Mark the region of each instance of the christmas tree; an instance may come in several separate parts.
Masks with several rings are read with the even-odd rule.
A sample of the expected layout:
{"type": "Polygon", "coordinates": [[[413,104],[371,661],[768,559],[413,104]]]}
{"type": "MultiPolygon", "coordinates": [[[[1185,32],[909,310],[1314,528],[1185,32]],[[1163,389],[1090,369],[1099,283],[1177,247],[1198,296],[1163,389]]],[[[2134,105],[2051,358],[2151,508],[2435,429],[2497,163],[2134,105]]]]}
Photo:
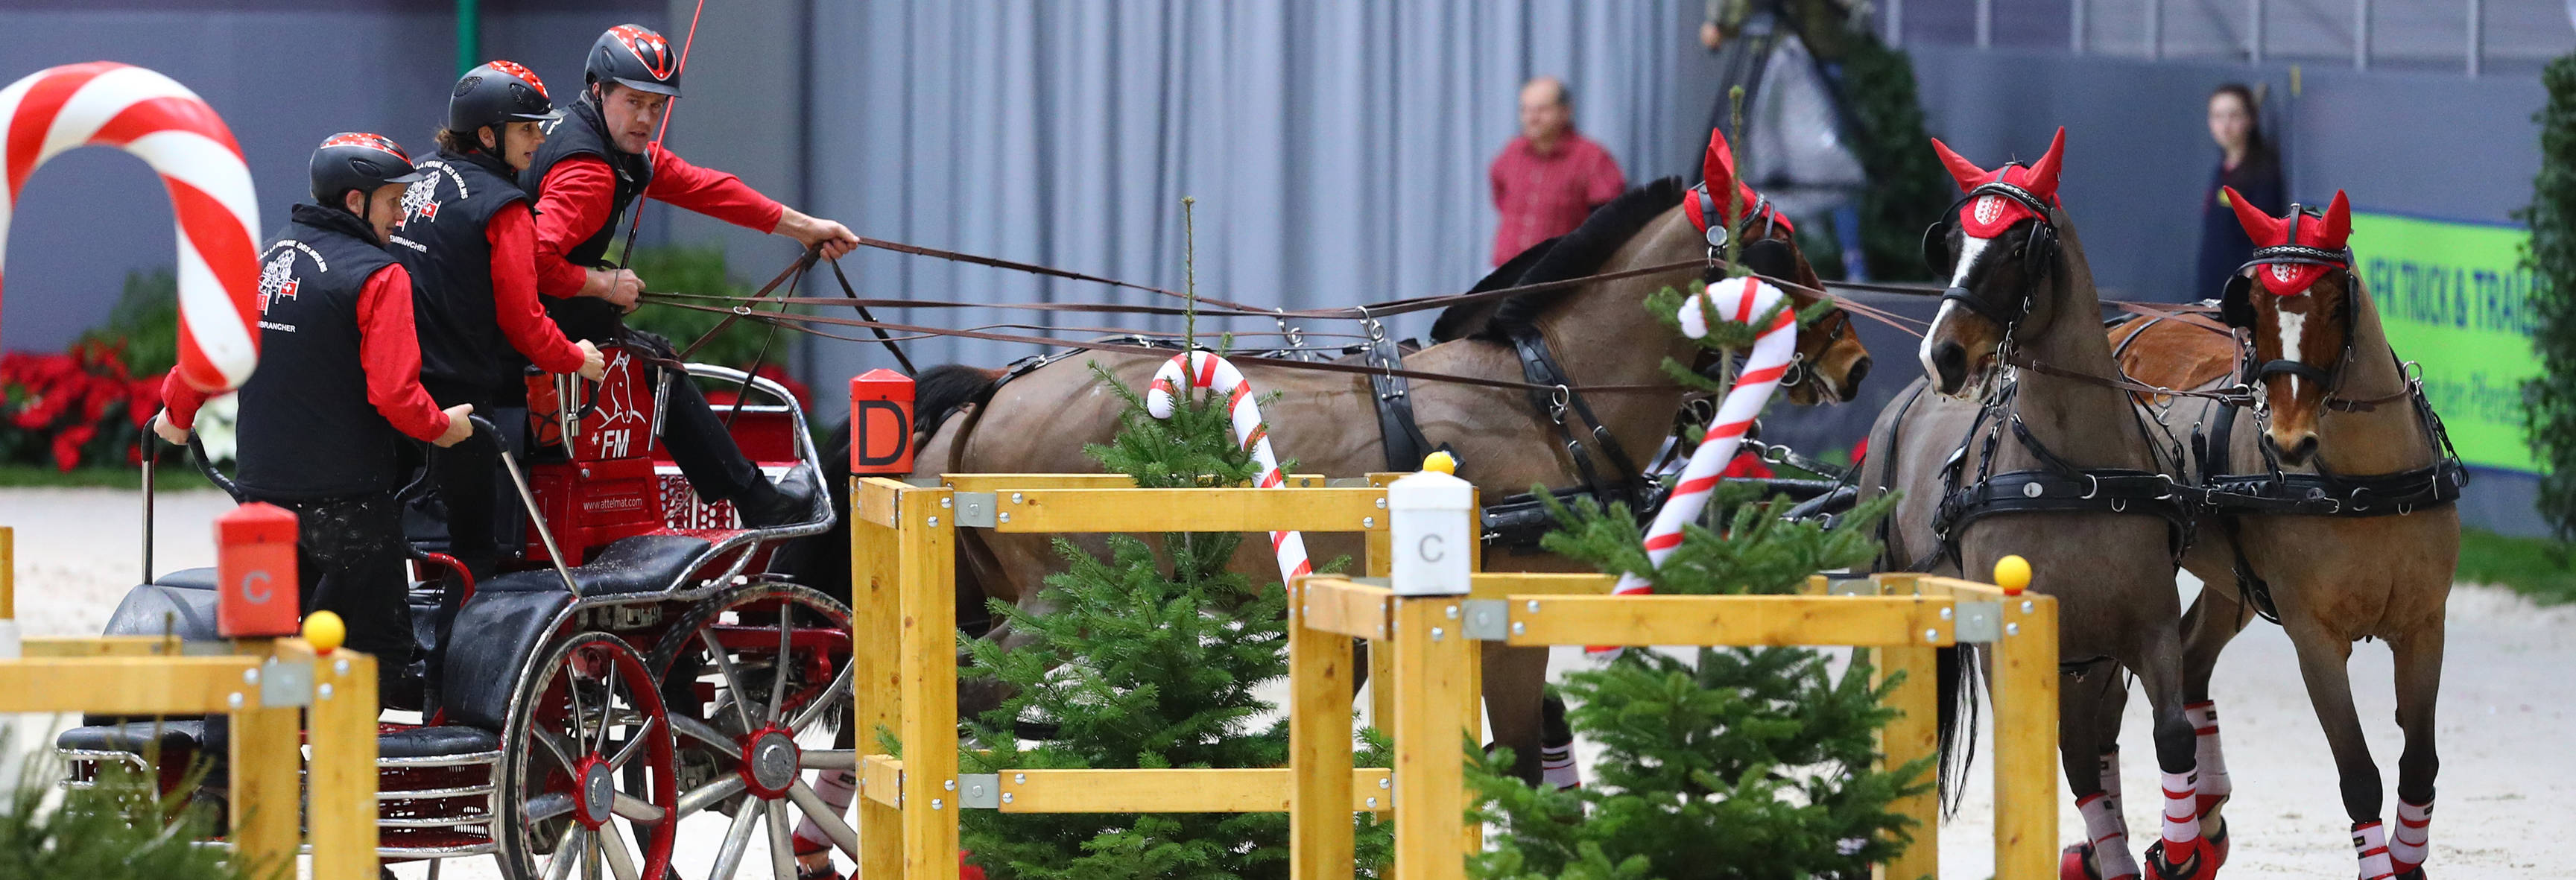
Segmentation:
{"type": "MultiPolygon", "coordinates": [[[[968,725],[973,747],[962,756],[965,772],[987,773],[1036,768],[1242,768],[1282,766],[1287,761],[1287,727],[1254,690],[1287,675],[1284,590],[1226,568],[1243,537],[1237,533],[1172,533],[1153,542],[1127,535],[1109,536],[1106,559],[1059,540],[1068,569],[1045,581],[1043,615],[996,602],[994,611],[1035,643],[1008,653],[983,640],[966,642],[975,662],[960,674],[993,677],[1015,689],[1015,696],[968,725]],[[1029,746],[1016,737],[1022,721],[1055,728],[1054,738],[1029,746]]],[[[1286,814],[1021,814],[971,810],[962,815],[964,846],[994,880],[1066,880],[1283,878],[1287,875],[1286,814]]],[[[1122,429],[1111,444],[1086,449],[1099,462],[1149,488],[1244,485],[1256,474],[1249,455],[1231,435],[1223,396],[1185,394],[1169,420],[1150,418],[1139,395],[1094,367],[1127,404],[1122,429]]],[[[1365,813],[1360,817],[1363,876],[1372,876],[1388,848],[1385,831],[1365,813]]]]}
{"type": "MultiPolygon", "coordinates": [[[[1880,705],[1893,683],[1874,687],[1863,657],[1835,676],[1825,654],[1807,649],[1701,649],[1691,661],[1661,652],[1630,649],[1601,668],[1571,673],[1560,686],[1575,733],[1602,746],[1590,784],[1572,789],[1528,785],[1510,774],[1508,754],[1477,758],[1469,777],[1485,800],[1483,819],[1500,830],[1489,850],[1470,860],[1473,876],[1511,880],[1864,877],[1911,841],[1910,821],[1888,810],[1890,801],[1928,788],[1929,760],[1878,769],[1876,734],[1896,713],[1880,705]]],[[[1893,499],[1860,506],[1830,527],[1778,518],[1788,503],[1723,486],[1708,508],[1720,527],[1688,524],[1682,544],[1658,567],[1649,563],[1638,520],[1623,505],[1554,507],[1563,528],[1545,539],[1545,549],[1593,564],[1603,572],[1645,573],[1659,594],[1791,593],[1814,572],[1865,563],[1879,550],[1870,533],[1893,499]]],[[[1755,328],[1709,316],[1709,331],[1701,344],[1720,350],[1745,347],[1755,328]]],[[[1672,315],[1682,296],[1670,289],[1650,299],[1659,315],[1672,315]]],[[[1697,379],[1677,364],[1667,364],[1678,380],[1697,379]]]]}

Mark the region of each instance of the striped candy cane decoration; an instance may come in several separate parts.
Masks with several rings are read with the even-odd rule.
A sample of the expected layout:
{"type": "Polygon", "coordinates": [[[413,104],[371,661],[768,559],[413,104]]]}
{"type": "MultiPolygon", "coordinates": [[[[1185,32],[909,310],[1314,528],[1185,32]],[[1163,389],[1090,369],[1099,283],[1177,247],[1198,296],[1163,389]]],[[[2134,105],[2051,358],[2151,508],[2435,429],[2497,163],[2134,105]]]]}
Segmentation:
{"type": "MultiPolygon", "coordinates": [[[[1724,467],[1739,451],[1740,441],[1772,395],[1794,354],[1796,321],[1793,310],[1783,308],[1772,325],[1761,332],[1734,387],[1728,391],[1703,440],[1683,470],[1678,484],[1649,528],[1644,542],[1651,563],[1658,565],[1683,541],[1682,526],[1699,518],[1724,467]]],[[[1747,324],[1783,302],[1784,294],[1772,285],[1748,277],[1718,282],[1683,302],[1678,316],[1685,333],[1696,339],[1708,333],[1701,298],[1710,296],[1718,313],[1747,324]]],[[[1613,591],[1618,594],[1651,593],[1651,585],[1640,574],[1624,572],[1613,591]]]]}
{"type": "MultiPolygon", "coordinates": [[[[1285,478],[1274,455],[1249,384],[1236,367],[1212,351],[1194,350],[1170,359],[1157,370],[1146,395],[1148,413],[1158,419],[1168,419],[1175,410],[1175,389],[1184,384],[1193,389],[1227,389],[1227,408],[1234,436],[1248,449],[1261,471],[1257,484],[1262,488],[1283,487],[1285,478]]],[[[1299,531],[1272,531],[1271,536],[1284,585],[1313,570],[1299,531]]]]}
{"type": "Polygon", "coordinates": [[[251,374],[257,354],[255,299],[258,279],[255,194],[240,148],[220,117],[193,92],[162,74],[142,68],[102,61],[48,68],[0,89],[0,142],[5,142],[7,199],[0,199],[0,259],[4,259],[7,231],[18,195],[32,172],[51,157],[78,146],[115,146],[146,161],[161,176],[176,212],[180,321],[178,363],[182,380],[203,391],[235,388],[251,374]]]}

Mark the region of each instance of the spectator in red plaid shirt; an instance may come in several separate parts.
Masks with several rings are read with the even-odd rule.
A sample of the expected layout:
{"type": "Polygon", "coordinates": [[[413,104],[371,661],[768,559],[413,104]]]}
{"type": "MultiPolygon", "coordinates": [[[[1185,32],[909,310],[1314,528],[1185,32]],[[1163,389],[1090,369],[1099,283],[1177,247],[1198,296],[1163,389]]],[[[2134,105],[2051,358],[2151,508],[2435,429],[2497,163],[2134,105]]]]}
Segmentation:
{"type": "Polygon", "coordinates": [[[1492,259],[1499,266],[1531,246],[1574,230],[1594,208],[1618,196],[1625,189],[1622,172],[1606,150],[1573,130],[1571,96],[1562,81],[1545,76],[1532,79],[1520,89],[1519,116],[1522,134],[1508,143],[1490,166],[1492,195],[1500,216],[1492,259]]]}

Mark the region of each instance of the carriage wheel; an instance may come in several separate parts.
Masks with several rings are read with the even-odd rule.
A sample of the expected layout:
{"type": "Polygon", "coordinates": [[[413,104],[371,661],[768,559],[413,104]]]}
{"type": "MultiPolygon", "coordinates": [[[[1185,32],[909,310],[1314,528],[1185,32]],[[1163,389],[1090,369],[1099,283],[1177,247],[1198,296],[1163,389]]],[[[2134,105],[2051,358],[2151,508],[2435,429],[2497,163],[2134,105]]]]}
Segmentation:
{"type": "Polygon", "coordinates": [[[494,829],[504,873],[515,880],[598,880],[604,874],[622,880],[666,877],[676,836],[678,791],[674,767],[675,742],[665,704],[643,656],[621,638],[590,631],[562,638],[515,692],[505,724],[501,792],[504,819],[494,829]]]}
{"type": "Polygon", "coordinates": [[[781,581],[761,581],[702,602],[674,627],[654,653],[654,669],[663,676],[688,789],[680,799],[681,817],[712,811],[731,817],[706,877],[734,877],[756,833],[764,833],[773,876],[793,880],[797,873],[792,833],[799,822],[811,819],[843,854],[855,858],[857,838],[840,813],[813,789],[806,770],[854,770],[852,732],[841,722],[852,694],[849,608],[812,589],[781,581]]]}

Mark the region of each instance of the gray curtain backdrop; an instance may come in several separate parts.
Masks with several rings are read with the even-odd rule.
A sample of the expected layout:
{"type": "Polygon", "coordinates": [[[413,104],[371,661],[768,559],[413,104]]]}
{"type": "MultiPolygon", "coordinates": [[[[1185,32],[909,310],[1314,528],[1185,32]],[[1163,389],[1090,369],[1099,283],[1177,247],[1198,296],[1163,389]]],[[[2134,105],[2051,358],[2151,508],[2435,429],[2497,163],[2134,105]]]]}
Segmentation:
{"type": "MultiPolygon", "coordinates": [[[[1700,0],[1304,2],[1065,1],[1042,3],[818,3],[813,7],[807,210],[844,220],[863,235],[1038,263],[1179,290],[1185,273],[1181,197],[1195,196],[1196,277],[1203,295],[1298,309],[1461,291],[1487,272],[1495,223],[1486,169],[1517,128],[1516,87],[1530,75],[1560,75],[1574,88],[1577,129],[1611,151],[1633,184],[1665,174],[1695,174],[1716,79],[1696,38],[1700,0]]],[[[862,296],[990,301],[1147,302],[1153,295],[868,250],[846,262],[862,296]]],[[[883,319],[948,326],[1009,322],[1178,328],[1179,320],[1116,322],[1110,316],[914,309],[883,319]]],[[[830,342],[807,348],[822,410],[846,407],[836,380],[892,360],[876,347],[830,342]]],[[[915,362],[996,365],[1037,351],[1030,346],[938,338],[906,343],[915,362]]],[[[1428,315],[1393,322],[1402,334],[1428,329],[1428,315]]],[[[1230,329],[1275,331],[1268,321],[1235,321],[1230,329]]],[[[1309,331],[1353,333],[1353,326],[1306,325],[1309,331]]],[[[770,267],[744,264],[737,274],[767,276],[770,267]]]]}

